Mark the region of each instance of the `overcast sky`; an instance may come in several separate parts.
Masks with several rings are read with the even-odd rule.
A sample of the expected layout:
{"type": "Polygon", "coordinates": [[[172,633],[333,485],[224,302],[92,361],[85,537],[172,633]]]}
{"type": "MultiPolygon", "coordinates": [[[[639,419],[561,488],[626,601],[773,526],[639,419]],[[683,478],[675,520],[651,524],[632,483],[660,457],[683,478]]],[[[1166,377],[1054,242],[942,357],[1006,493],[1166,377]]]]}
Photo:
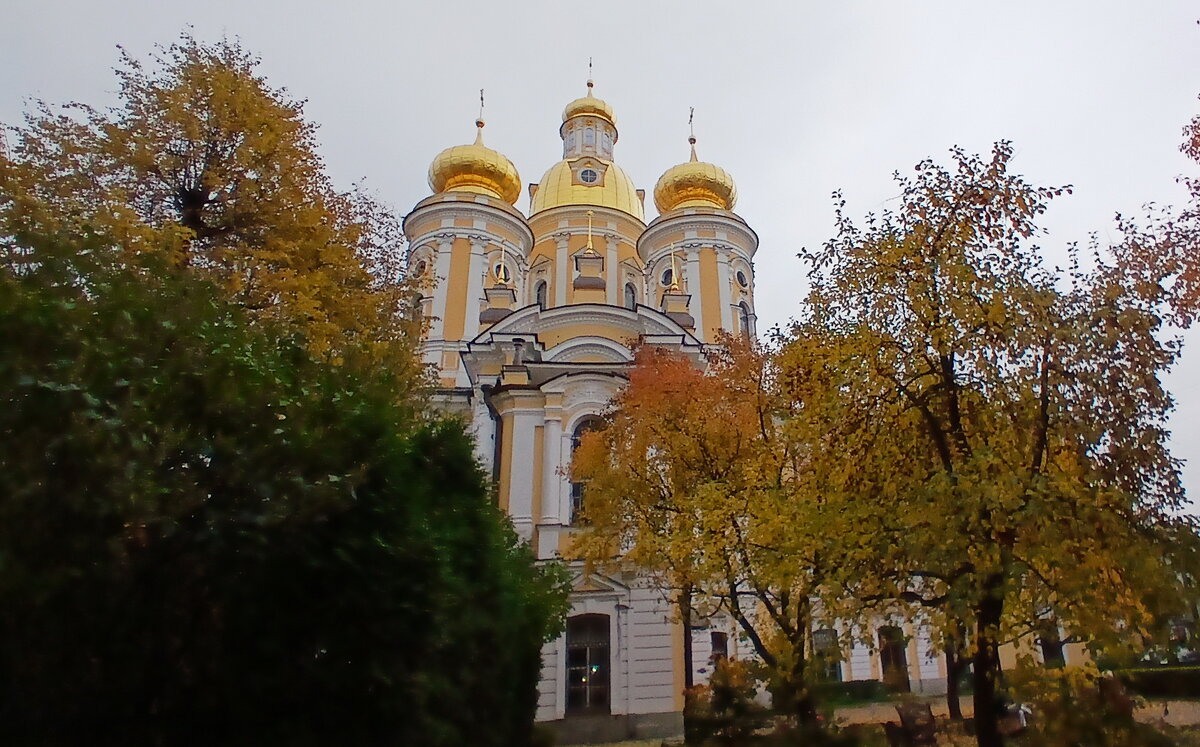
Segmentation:
{"type": "MultiPolygon", "coordinates": [[[[1039,185],[1073,184],[1075,193],[1052,204],[1040,243],[1049,261],[1061,264],[1067,243],[1111,231],[1114,212],[1137,213],[1145,202],[1180,204],[1186,195],[1175,178],[1200,171],[1178,151],[1183,124],[1200,112],[1200,7],[1194,0],[970,2],[966,0],[891,2],[526,2],[266,1],[6,0],[0,31],[0,122],[16,124],[31,99],[104,105],[114,102],[116,44],[140,58],[189,27],[203,41],[234,35],[260,57],[268,81],[307,101],[306,116],[318,124],[323,157],[339,187],[360,179],[402,214],[428,193],[427,166],[440,149],[472,140],[480,87],[486,89],[486,143],[511,157],[525,182],[536,181],[562,154],[557,132],[563,105],[583,94],[589,56],[594,58],[595,92],[615,107],[620,135],[615,158],[648,193],[663,170],[687,158],[687,108],[695,106],[699,156],[726,168],[738,182],[739,212],[760,235],[756,289],[760,331],[793,316],[804,295],[804,268],[794,256],[800,247],[818,245],[833,234],[831,192],[844,190],[852,216],[887,208],[899,193],[890,177],[929,156],[945,161],[953,144],[982,153],[998,138],[1015,141],[1015,170],[1039,185]]],[[[1200,492],[1200,335],[1189,333],[1183,361],[1168,380],[1179,401],[1173,424],[1175,453],[1191,460],[1184,477],[1193,497],[1200,492]]]]}

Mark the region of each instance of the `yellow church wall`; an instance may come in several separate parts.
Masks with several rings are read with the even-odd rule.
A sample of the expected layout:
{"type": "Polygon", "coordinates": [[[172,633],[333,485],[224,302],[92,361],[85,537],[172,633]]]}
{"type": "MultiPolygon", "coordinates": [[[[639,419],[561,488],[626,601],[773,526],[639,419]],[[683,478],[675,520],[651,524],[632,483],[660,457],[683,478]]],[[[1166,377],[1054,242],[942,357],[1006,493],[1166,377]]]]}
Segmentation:
{"type": "MultiPolygon", "coordinates": [[[[716,250],[710,247],[706,247],[699,250],[700,278],[701,290],[699,294],[702,304],[703,319],[705,324],[704,339],[708,342],[716,341],[717,335],[721,328],[721,319],[719,295],[719,280],[716,250]]],[[[693,293],[693,299],[698,294],[693,293]]]]}
{"type": "Polygon", "coordinates": [[[473,220],[469,218],[454,218],[454,226],[461,228],[472,228],[474,224],[473,220]]]}
{"type": "Polygon", "coordinates": [[[595,324],[576,324],[545,331],[539,334],[539,339],[547,348],[551,348],[567,340],[587,336],[597,336],[612,340],[628,346],[636,341],[630,334],[628,330],[595,324]]]}
{"type": "Polygon", "coordinates": [[[508,512],[510,500],[512,460],[513,418],[510,414],[501,416],[501,466],[497,490],[499,507],[504,511],[508,512]]]}
{"type": "Polygon", "coordinates": [[[443,340],[462,340],[465,331],[466,299],[469,282],[471,251],[470,241],[462,236],[453,240],[450,268],[446,281],[447,293],[446,309],[443,324],[443,340]]]}

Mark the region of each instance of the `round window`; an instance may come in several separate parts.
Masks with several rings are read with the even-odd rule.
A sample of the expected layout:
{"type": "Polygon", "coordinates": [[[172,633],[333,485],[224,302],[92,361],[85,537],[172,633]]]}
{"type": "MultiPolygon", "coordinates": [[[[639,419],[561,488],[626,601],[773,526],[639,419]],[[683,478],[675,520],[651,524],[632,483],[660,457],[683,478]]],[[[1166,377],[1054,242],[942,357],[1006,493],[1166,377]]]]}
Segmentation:
{"type": "Polygon", "coordinates": [[[506,284],[510,281],[511,277],[509,270],[503,263],[497,263],[493,269],[494,277],[497,282],[501,284],[506,284]]]}
{"type": "Polygon", "coordinates": [[[672,284],[674,278],[673,274],[673,270],[670,268],[666,268],[663,272],[661,276],[661,284],[664,286],[668,286],[672,284]]]}
{"type": "Polygon", "coordinates": [[[748,286],[748,280],[745,274],[742,270],[738,270],[736,274],[736,278],[737,282],[740,286],[744,288],[748,286]]]}
{"type": "Polygon", "coordinates": [[[579,179],[586,184],[594,184],[598,179],[599,175],[594,169],[586,168],[579,172],[579,179]]]}

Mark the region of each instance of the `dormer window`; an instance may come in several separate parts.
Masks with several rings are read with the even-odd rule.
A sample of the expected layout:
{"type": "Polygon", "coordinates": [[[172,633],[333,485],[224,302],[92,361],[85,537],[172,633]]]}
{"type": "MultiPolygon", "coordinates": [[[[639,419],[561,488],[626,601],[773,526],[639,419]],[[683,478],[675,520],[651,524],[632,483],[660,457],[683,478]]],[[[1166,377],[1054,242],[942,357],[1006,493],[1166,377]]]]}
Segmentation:
{"type": "Polygon", "coordinates": [[[579,176],[580,179],[583,183],[591,185],[598,181],[599,175],[594,169],[586,168],[580,171],[579,176]]]}

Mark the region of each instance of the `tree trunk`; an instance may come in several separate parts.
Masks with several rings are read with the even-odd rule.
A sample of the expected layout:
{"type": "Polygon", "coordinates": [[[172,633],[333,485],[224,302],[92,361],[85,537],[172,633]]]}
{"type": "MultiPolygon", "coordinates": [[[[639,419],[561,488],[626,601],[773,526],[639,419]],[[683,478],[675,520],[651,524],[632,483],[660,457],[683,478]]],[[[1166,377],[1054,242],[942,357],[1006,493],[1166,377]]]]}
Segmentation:
{"type": "Polygon", "coordinates": [[[693,651],[691,629],[692,607],[691,603],[692,593],[692,588],[691,584],[685,584],[681,589],[678,599],[682,629],[683,659],[685,692],[684,697],[684,709],[683,713],[685,744],[698,744],[698,739],[702,738],[692,726],[692,722],[694,718],[694,702],[695,694],[691,692],[694,682],[692,657],[693,651]]]}
{"type": "Polygon", "coordinates": [[[775,681],[770,689],[773,709],[779,714],[794,717],[799,726],[811,726],[817,724],[817,715],[816,705],[805,679],[805,653],[802,640],[793,652],[793,664],[785,671],[776,670],[775,681]]]}
{"type": "Polygon", "coordinates": [[[947,701],[948,713],[951,720],[958,721],[963,721],[960,698],[960,682],[962,674],[969,663],[965,650],[966,636],[965,626],[961,620],[955,623],[955,634],[948,639],[946,649],[947,671],[947,701]]]}
{"type": "Polygon", "coordinates": [[[974,709],[974,719],[978,747],[1002,747],[1004,740],[999,731],[999,719],[1003,706],[998,689],[999,659],[997,638],[1003,605],[1002,599],[998,596],[1002,580],[999,574],[994,574],[985,584],[985,596],[976,609],[976,639],[973,659],[974,709]]]}

